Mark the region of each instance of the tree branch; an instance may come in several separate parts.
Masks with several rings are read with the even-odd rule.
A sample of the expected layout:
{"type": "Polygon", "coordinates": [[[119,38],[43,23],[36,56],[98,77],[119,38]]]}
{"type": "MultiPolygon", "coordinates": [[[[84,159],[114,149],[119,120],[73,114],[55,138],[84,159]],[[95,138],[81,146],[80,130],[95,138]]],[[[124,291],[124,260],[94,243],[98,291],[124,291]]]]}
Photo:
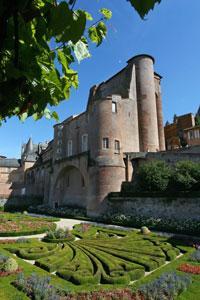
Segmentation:
{"type": "Polygon", "coordinates": [[[14,52],[15,50],[14,59],[14,64],[16,68],[18,67],[19,57],[19,29],[18,14],[17,7],[14,12],[13,19],[14,17],[14,52]]]}

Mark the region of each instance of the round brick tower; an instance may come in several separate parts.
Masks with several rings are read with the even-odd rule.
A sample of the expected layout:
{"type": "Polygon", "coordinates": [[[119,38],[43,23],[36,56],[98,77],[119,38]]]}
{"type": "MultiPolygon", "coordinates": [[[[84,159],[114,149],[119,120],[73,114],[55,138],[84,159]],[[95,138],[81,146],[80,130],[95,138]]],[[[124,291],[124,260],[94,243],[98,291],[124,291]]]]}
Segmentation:
{"type": "Polygon", "coordinates": [[[156,98],[154,76],[154,70],[153,66],[154,62],[154,58],[148,55],[139,55],[134,57],[131,61],[135,64],[136,68],[136,78],[137,92],[138,110],[138,114],[140,142],[140,151],[144,151],[144,152],[148,151],[153,152],[159,150],[158,124],[157,119],[156,98]]]}
{"type": "Polygon", "coordinates": [[[157,115],[158,127],[159,143],[159,149],[160,151],[164,151],[165,149],[165,142],[164,133],[163,118],[163,114],[162,105],[161,94],[159,93],[160,94],[156,94],[156,99],[157,115]]]}
{"type": "MultiPolygon", "coordinates": [[[[89,133],[90,139],[90,154],[93,165],[89,168],[90,176],[90,187],[87,210],[89,215],[94,215],[94,213],[98,215],[98,211],[101,206],[100,205],[107,196],[110,191],[119,191],[122,183],[125,179],[125,167],[123,159],[123,151],[121,148],[121,118],[120,113],[112,113],[112,97],[107,97],[103,99],[96,100],[90,107],[89,133]],[[119,142],[119,149],[116,149],[116,141],[119,142]]],[[[116,101],[118,107],[121,103],[116,101]]]]}

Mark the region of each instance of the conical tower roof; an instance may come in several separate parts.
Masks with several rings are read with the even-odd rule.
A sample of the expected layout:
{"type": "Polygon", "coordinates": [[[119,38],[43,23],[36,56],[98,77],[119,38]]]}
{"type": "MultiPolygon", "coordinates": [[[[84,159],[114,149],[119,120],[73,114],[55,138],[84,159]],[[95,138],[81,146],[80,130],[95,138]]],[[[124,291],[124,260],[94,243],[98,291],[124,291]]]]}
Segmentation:
{"type": "Polygon", "coordinates": [[[30,137],[27,143],[26,148],[26,152],[29,153],[33,151],[33,142],[31,137],[30,137]]]}

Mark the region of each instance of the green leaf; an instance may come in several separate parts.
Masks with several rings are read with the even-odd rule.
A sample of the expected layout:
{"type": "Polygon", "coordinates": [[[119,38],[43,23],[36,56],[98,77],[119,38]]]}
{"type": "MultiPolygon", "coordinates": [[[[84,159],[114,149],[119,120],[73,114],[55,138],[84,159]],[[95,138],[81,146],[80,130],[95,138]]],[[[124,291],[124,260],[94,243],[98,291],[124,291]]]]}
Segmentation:
{"type": "Polygon", "coordinates": [[[100,12],[104,17],[104,18],[108,20],[111,19],[112,15],[112,13],[109,9],[103,8],[99,10],[101,11],[100,12]]]}
{"type": "Polygon", "coordinates": [[[99,22],[98,26],[97,24],[97,29],[98,33],[103,37],[101,38],[105,38],[107,33],[107,29],[105,23],[103,22],[99,22]]]}
{"type": "Polygon", "coordinates": [[[32,116],[35,121],[39,120],[40,119],[42,115],[37,113],[34,113],[32,116]]]}
{"type": "Polygon", "coordinates": [[[79,10],[74,12],[73,13],[72,18],[69,18],[69,20],[67,26],[65,26],[65,28],[62,34],[58,36],[57,40],[60,42],[67,43],[65,42],[72,41],[74,44],[79,41],[84,33],[84,32],[86,25],[86,15],[84,11],[79,10]]]}
{"type": "Polygon", "coordinates": [[[57,50],[58,60],[61,64],[62,66],[63,73],[66,74],[68,69],[69,69],[69,63],[68,65],[67,55],[66,57],[63,51],[64,50],[59,50],[61,49],[57,50]]]}
{"type": "MultiPolygon", "coordinates": [[[[69,8],[67,3],[65,2],[61,2],[58,6],[54,7],[53,5],[51,11],[50,9],[50,14],[49,27],[52,32],[52,35],[59,35],[59,36],[63,34],[66,28],[70,26],[72,22],[73,18],[73,13],[69,8]]],[[[68,39],[66,37],[66,41],[71,39],[70,38],[69,36],[68,39]]]]}
{"type": "Polygon", "coordinates": [[[76,57],[78,61],[79,62],[84,59],[87,58],[89,58],[91,56],[88,50],[88,48],[86,44],[80,40],[74,45],[74,52],[76,57]]]}
{"type": "Polygon", "coordinates": [[[142,19],[144,18],[147,13],[148,15],[148,12],[152,9],[154,9],[155,4],[158,4],[162,1],[160,0],[126,0],[129,1],[131,4],[135,9],[138,13],[142,19]]]}
{"type": "Polygon", "coordinates": [[[98,47],[102,42],[106,35],[107,31],[106,24],[105,26],[104,22],[99,22],[97,26],[96,27],[94,26],[90,28],[89,27],[88,33],[91,40],[93,42],[97,44],[98,47]]]}
{"type": "Polygon", "coordinates": [[[20,116],[20,120],[23,122],[27,119],[28,115],[28,114],[29,113],[25,112],[21,115],[20,116]]]}
{"type": "Polygon", "coordinates": [[[86,15],[86,19],[89,21],[92,21],[93,19],[92,15],[86,11],[84,11],[85,15],[86,15]]]}
{"type": "Polygon", "coordinates": [[[58,122],[59,121],[59,117],[57,113],[58,112],[53,111],[51,114],[52,117],[58,122]]]}
{"type": "Polygon", "coordinates": [[[44,113],[45,118],[47,119],[51,119],[51,111],[47,108],[45,108],[44,113]]]}

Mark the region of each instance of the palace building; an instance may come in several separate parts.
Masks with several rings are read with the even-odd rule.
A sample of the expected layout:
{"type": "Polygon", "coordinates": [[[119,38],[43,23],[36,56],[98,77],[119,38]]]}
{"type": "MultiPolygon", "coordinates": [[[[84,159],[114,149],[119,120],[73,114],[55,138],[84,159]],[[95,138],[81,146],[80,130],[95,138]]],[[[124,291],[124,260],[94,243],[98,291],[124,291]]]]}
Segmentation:
{"type": "Polygon", "coordinates": [[[126,159],[127,153],[156,152],[165,150],[161,89],[160,85],[161,76],[154,71],[154,59],[151,55],[142,54],[131,58],[122,70],[101,84],[93,86],[90,90],[86,111],[78,115],[70,117],[54,126],[54,137],[45,150],[41,152],[33,166],[26,171],[25,180],[25,187],[26,195],[43,197],[44,203],[52,207],[71,205],[86,208],[88,215],[97,215],[108,193],[120,190],[122,182],[126,180],[131,180],[132,172],[132,163],[126,159]]]}

